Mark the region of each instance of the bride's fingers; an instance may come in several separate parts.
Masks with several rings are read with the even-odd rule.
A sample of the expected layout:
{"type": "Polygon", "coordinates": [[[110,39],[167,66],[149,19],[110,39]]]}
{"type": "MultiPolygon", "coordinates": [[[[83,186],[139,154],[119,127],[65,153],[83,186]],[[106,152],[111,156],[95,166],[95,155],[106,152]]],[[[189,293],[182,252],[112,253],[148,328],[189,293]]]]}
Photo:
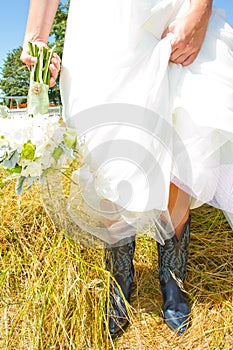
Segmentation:
{"type": "Polygon", "coordinates": [[[52,87],[56,85],[56,79],[53,77],[50,78],[49,87],[52,87]]]}
{"type": "Polygon", "coordinates": [[[182,64],[183,66],[187,66],[193,63],[193,62],[196,58],[198,54],[199,53],[194,53],[192,54],[183,61],[182,64]]]}
{"type": "Polygon", "coordinates": [[[49,86],[51,87],[55,85],[56,84],[56,80],[58,75],[59,69],[56,68],[58,67],[54,66],[56,65],[52,63],[49,68],[50,68],[51,75],[50,82],[49,86]]]}
{"type": "Polygon", "coordinates": [[[20,60],[24,63],[29,67],[32,65],[36,64],[37,60],[37,59],[29,54],[29,52],[22,51],[20,58],[20,60]]]}
{"type": "Polygon", "coordinates": [[[170,61],[176,63],[181,63],[182,59],[184,60],[185,59],[189,56],[190,56],[191,52],[188,51],[190,50],[182,50],[178,49],[173,52],[172,52],[170,57],[170,61]]]}
{"type": "Polygon", "coordinates": [[[58,71],[60,70],[60,66],[61,60],[59,56],[55,53],[52,58],[51,60],[51,64],[52,62],[58,70],[58,71]]]}
{"type": "Polygon", "coordinates": [[[185,52],[187,53],[182,53],[178,56],[179,55],[170,58],[170,61],[174,63],[184,65],[182,66],[187,66],[193,63],[193,62],[197,56],[198,53],[196,52],[188,52],[190,53],[185,52]]]}
{"type": "Polygon", "coordinates": [[[56,54],[54,54],[51,60],[51,63],[49,67],[50,69],[51,74],[50,83],[50,87],[54,86],[56,83],[56,81],[58,74],[60,70],[60,57],[56,54]]]}
{"type": "Polygon", "coordinates": [[[49,67],[50,68],[51,76],[52,77],[55,79],[57,78],[59,70],[57,68],[52,62],[49,67]]]}

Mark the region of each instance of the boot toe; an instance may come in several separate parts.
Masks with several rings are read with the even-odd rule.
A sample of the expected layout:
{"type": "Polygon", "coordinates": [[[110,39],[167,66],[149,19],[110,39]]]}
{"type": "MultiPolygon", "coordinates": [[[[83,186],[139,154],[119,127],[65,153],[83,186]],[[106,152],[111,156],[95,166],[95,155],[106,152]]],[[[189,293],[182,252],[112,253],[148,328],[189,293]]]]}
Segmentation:
{"type": "Polygon", "coordinates": [[[123,334],[123,333],[129,324],[129,322],[127,318],[121,318],[123,317],[118,318],[114,317],[115,318],[111,317],[109,320],[109,332],[112,339],[114,339],[118,337],[123,334]]]}
{"type": "Polygon", "coordinates": [[[129,323],[126,305],[121,295],[114,295],[114,298],[111,294],[110,300],[109,319],[109,332],[111,336],[112,340],[113,339],[121,335],[124,331],[128,325],[129,323]]]}
{"type": "Polygon", "coordinates": [[[180,311],[170,310],[172,309],[167,309],[164,313],[164,319],[166,324],[170,329],[174,331],[179,335],[183,334],[189,326],[189,312],[186,312],[184,313],[180,311]]]}

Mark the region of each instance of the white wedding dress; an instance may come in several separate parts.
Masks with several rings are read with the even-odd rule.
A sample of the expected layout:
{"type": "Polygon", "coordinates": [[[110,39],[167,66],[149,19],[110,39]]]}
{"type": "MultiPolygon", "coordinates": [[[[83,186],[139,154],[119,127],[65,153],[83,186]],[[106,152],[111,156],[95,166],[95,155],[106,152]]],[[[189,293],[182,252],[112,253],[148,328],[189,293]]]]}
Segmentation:
{"type": "Polygon", "coordinates": [[[69,197],[65,206],[66,215],[73,223],[95,237],[108,243],[116,243],[120,240],[134,235],[136,230],[146,230],[152,226],[148,233],[160,242],[174,234],[167,210],[170,181],[188,193],[191,198],[191,209],[206,203],[228,212],[230,218],[233,211],[233,30],[225,21],[224,11],[214,8],[209,23],[204,43],[200,52],[194,63],[187,67],[168,62],[171,51],[171,34],[161,40],[161,35],[169,23],[186,12],[189,7],[189,0],[71,0],[66,33],[61,76],[61,88],[64,110],[64,119],[67,124],[75,128],[78,134],[80,151],[84,160],[83,165],[73,172],[69,197]]]}

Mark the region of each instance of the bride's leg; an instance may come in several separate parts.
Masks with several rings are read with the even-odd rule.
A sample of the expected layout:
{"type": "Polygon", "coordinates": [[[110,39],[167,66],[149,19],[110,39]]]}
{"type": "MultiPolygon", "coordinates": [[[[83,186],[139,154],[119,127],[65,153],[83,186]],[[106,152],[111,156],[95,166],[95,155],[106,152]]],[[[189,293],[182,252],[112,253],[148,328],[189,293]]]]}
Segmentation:
{"type": "Polygon", "coordinates": [[[175,185],[172,182],[170,185],[169,199],[168,208],[171,218],[172,223],[174,228],[177,239],[179,239],[180,236],[182,232],[183,228],[189,217],[190,205],[190,196],[185,192],[180,189],[175,185]]]}
{"type": "Polygon", "coordinates": [[[189,239],[189,230],[190,220],[189,209],[190,197],[184,192],[171,183],[170,190],[169,204],[168,207],[175,232],[174,236],[170,239],[166,240],[164,246],[158,243],[159,275],[160,282],[163,298],[163,309],[165,322],[168,326],[170,328],[180,334],[181,334],[187,329],[189,322],[190,309],[188,303],[183,287],[183,283],[185,278],[188,253],[189,239]]]}

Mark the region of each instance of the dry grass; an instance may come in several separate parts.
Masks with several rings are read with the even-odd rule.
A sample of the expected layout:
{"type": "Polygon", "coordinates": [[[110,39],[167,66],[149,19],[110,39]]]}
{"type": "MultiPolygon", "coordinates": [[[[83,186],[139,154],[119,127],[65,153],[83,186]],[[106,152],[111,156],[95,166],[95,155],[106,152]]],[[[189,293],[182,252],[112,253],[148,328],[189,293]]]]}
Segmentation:
{"type": "Polygon", "coordinates": [[[103,268],[103,251],[83,247],[71,241],[67,236],[57,231],[45,213],[36,187],[19,197],[14,194],[14,184],[9,184],[0,191],[0,234],[1,246],[0,269],[0,349],[9,350],[45,349],[56,350],[94,350],[117,349],[121,350],[192,349],[233,349],[233,236],[221,212],[205,206],[194,211],[191,232],[192,238],[191,242],[186,287],[189,293],[192,310],[192,325],[185,335],[177,338],[163,323],[161,312],[161,295],[159,290],[156,246],[150,238],[142,237],[138,239],[135,260],[136,273],[132,298],[132,309],[131,324],[123,336],[113,343],[109,340],[107,331],[104,327],[106,323],[105,307],[108,285],[108,275],[103,268]]]}

